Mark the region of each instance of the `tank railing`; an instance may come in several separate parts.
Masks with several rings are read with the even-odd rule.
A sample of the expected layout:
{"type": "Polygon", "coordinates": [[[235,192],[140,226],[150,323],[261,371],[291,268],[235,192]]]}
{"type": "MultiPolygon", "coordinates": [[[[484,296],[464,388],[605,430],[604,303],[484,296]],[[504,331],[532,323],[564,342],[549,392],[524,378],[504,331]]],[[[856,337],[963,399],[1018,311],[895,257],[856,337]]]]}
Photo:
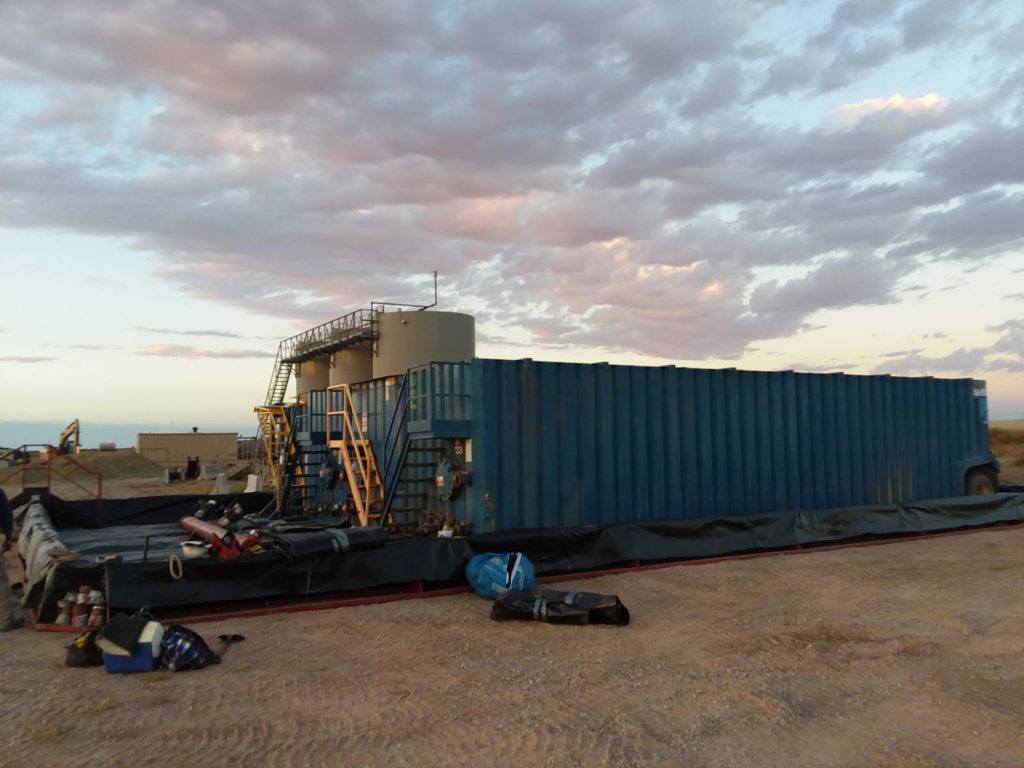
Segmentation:
{"type": "Polygon", "coordinates": [[[385,435],[385,459],[383,473],[385,488],[385,502],[380,524],[384,523],[400,483],[409,449],[408,421],[409,409],[409,375],[403,376],[396,400],[396,406],[385,435]]]}
{"type": "Polygon", "coordinates": [[[330,448],[332,442],[336,441],[343,431],[343,423],[342,416],[344,405],[344,398],[343,385],[329,385],[326,391],[326,411],[325,415],[326,443],[330,448]]]}
{"type": "MultiPolygon", "coordinates": [[[[23,463],[27,463],[26,452],[27,445],[23,445],[15,448],[7,449],[2,453],[0,453],[0,461],[13,461],[19,464],[23,463]]],[[[39,447],[43,447],[41,443],[39,447]]]]}
{"type": "Polygon", "coordinates": [[[30,473],[45,474],[45,487],[47,495],[51,493],[54,475],[74,486],[88,495],[95,498],[97,502],[97,522],[102,521],[102,473],[92,469],[69,455],[60,453],[58,448],[48,444],[25,444],[0,454],[0,460],[9,460],[13,457],[18,463],[13,471],[0,476],[0,485],[6,484],[9,480],[20,475],[22,493],[27,488],[36,486],[26,481],[30,473]],[[96,490],[90,490],[73,477],[62,472],[56,465],[61,460],[94,477],[96,481],[96,490]],[[33,465],[31,457],[33,452],[40,453],[40,461],[45,462],[45,466],[33,465]]]}
{"type": "Polygon", "coordinates": [[[297,428],[297,432],[306,432],[310,433],[326,431],[326,410],[327,390],[325,388],[320,390],[311,390],[305,402],[300,401],[297,409],[296,424],[302,423],[302,428],[297,428]],[[323,394],[322,400],[318,395],[323,394]]]}
{"type": "Polygon", "coordinates": [[[340,349],[352,343],[376,338],[376,328],[375,319],[377,310],[362,308],[314,327],[281,342],[281,361],[289,363],[299,362],[340,349]]]}
{"type": "Polygon", "coordinates": [[[399,307],[415,309],[417,311],[424,311],[435,305],[423,305],[403,303],[387,302],[371,301],[371,310],[376,311],[384,312],[386,307],[399,307]],[[381,309],[377,309],[379,306],[381,309]]]}
{"type": "Polygon", "coordinates": [[[13,471],[0,475],[0,485],[4,485],[10,480],[20,475],[22,491],[26,486],[25,477],[28,472],[42,472],[46,470],[43,466],[35,467],[31,466],[31,460],[30,455],[33,449],[45,449],[49,447],[44,444],[26,444],[15,448],[9,449],[0,455],[0,461],[15,461],[13,471]]]}
{"type": "Polygon", "coordinates": [[[93,470],[76,460],[67,455],[60,455],[54,456],[52,453],[49,463],[51,467],[51,481],[52,479],[52,472],[56,471],[57,476],[65,480],[89,495],[95,498],[97,502],[97,522],[102,522],[102,484],[103,478],[100,472],[93,470]],[[55,468],[54,461],[55,457],[59,461],[66,461],[78,468],[93,476],[96,481],[96,490],[92,491],[79,483],[73,478],[61,472],[59,468],[55,468]]]}
{"type": "Polygon", "coordinates": [[[467,391],[466,373],[469,364],[463,362],[421,364],[409,370],[408,377],[413,380],[410,385],[410,421],[427,422],[438,420],[465,420],[470,418],[472,394],[467,391]]]}

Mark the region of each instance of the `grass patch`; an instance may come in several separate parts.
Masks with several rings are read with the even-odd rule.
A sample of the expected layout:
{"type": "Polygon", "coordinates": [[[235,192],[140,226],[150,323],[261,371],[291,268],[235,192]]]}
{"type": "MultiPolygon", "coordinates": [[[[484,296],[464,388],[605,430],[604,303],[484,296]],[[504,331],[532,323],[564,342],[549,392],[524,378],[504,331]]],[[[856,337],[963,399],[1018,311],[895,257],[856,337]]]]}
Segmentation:
{"type": "Polygon", "coordinates": [[[803,649],[813,649],[830,653],[850,643],[874,642],[878,640],[864,629],[853,625],[833,625],[821,623],[809,628],[789,632],[761,635],[739,640],[734,644],[739,650],[749,653],[781,651],[797,651],[803,649]]]}
{"type": "Polygon", "coordinates": [[[68,724],[59,722],[52,722],[38,724],[26,730],[26,738],[30,741],[39,744],[51,744],[61,740],[72,731],[72,726],[68,724]]]}
{"type": "Polygon", "coordinates": [[[896,655],[910,657],[930,657],[938,655],[941,649],[940,645],[934,642],[921,638],[910,638],[903,641],[895,651],[896,655]]]}
{"type": "Polygon", "coordinates": [[[118,705],[109,697],[105,697],[96,702],[91,711],[95,713],[100,713],[108,711],[116,707],[118,705]]]}
{"type": "Polygon", "coordinates": [[[1024,716],[1024,677],[1002,679],[980,676],[967,678],[951,672],[947,674],[946,688],[958,698],[1008,717],[1017,718],[1024,716]]]}
{"type": "Polygon", "coordinates": [[[1024,431],[1014,431],[992,427],[989,431],[990,446],[993,452],[1002,457],[1013,460],[1017,463],[1024,458],[1024,431]]]}

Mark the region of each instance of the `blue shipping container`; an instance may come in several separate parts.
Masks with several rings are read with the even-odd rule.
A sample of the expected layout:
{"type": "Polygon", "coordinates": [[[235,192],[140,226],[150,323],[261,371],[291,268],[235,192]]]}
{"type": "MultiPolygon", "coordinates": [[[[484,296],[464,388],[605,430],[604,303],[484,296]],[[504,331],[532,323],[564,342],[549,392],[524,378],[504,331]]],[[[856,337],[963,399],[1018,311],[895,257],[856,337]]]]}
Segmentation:
{"type": "Polygon", "coordinates": [[[472,523],[474,532],[545,527],[572,527],[655,519],[737,515],[772,511],[880,504],[963,495],[967,472],[976,467],[996,468],[989,446],[984,383],[972,380],[655,367],[476,359],[463,363],[433,363],[411,369],[401,386],[369,382],[352,386],[382,466],[418,440],[443,444],[446,456],[469,472],[465,488],[452,499],[433,498],[429,506],[472,523]],[[400,442],[381,433],[397,416],[404,429],[400,442]]]}

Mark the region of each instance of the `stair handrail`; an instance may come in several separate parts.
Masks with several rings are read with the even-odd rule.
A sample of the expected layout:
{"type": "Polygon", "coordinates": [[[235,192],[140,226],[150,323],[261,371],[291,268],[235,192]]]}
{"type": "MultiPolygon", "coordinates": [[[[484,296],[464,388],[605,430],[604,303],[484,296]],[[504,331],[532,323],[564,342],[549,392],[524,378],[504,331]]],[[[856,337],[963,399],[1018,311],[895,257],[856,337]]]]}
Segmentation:
{"type": "Polygon", "coordinates": [[[256,406],[255,410],[260,424],[259,436],[267,454],[267,465],[270,469],[271,478],[275,487],[275,501],[279,512],[284,498],[284,480],[281,460],[283,456],[287,462],[287,457],[294,433],[289,422],[287,406],[279,405],[256,406]],[[264,421],[269,429],[269,433],[264,432],[264,421]]]}
{"type": "Polygon", "coordinates": [[[282,340],[279,347],[281,360],[289,362],[330,352],[340,345],[364,338],[375,338],[375,316],[378,310],[372,309],[360,308],[282,340]]]}
{"type": "Polygon", "coordinates": [[[304,507],[306,500],[306,490],[305,475],[296,446],[296,435],[299,423],[304,417],[301,413],[295,417],[293,423],[289,421],[286,412],[283,417],[288,426],[288,433],[286,441],[282,449],[282,456],[284,456],[284,470],[277,512],[282,513],[286,511],[283,507],[287,502],[293,486],[293,480],[298,479],[301,499],[304,507]]]}
{"type": "Polygon", "coordinates": [[[409,409],[409,375],[402,376],[402,383],[396,398],[396,406],[385,435],[384,445],[386,450],[385,462],[382,476],[385,487],[385,501],[379,524],[383,525],[397,491],[408,453],[410,439],[407,428],[409,409]]]}
{"type": "MultiPolygon", "coordinates": [[[[383,502],[384,493],[383,480],[374,453],[372,443],[366,438],[357,415],[350,384],[342,384],[336,387],[328,387],[329,391],[338,389],[342,392],[342,409],[339,413],[330,411],[330,403],[328,399],[328,431],[330,416],[335,413],[341,416],[342,428],[342,445],[354,446],[356,452],[355,461],[346,453],[343,457],[346,475],[361,525],[369,525],[372,487],[376,487],[380,494],[380,501],[383,502]],[[360,489],[365,493],[365,497],[360,495],[360,489]]],[[[330,445],[330,430],[327,437],[330,445]]]]}
{"type": "Polygon", "coordinates": [[[286,340],[279,343],[272,374],[269,384],[265,400],[265,405],[274,405],[276,400],[277,384],[281,368],[284,364],[284,353],[286,340]]]}

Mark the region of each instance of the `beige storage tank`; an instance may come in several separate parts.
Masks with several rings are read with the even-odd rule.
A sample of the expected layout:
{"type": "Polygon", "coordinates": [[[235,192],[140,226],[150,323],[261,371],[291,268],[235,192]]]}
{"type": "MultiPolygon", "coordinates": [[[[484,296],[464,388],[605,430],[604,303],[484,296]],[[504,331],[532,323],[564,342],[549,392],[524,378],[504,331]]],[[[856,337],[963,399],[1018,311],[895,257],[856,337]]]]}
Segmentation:
{"type": "Polygon", "coordinates": [[[237,457],[238,432],[218,433],[190,432],[186,433],[137,433],[136,452],[166,467],[185,466],[189,457],[198,456],[203,463],[234,461],[237,457]]]}
{"type": "Polygon", "coordinates": [[[296,367],[295,374],[296,394],[301,394],[313,390],[325,389],[329,383],[329,372],[330,366],[328,357],[320,358],[301,362],[296,367]]]}
{"type": "Polygon", "coordinates": [[[475,318],[471,315],[452,312],[429,311],[395,312],[378,313],[378,348],[376,357],[372,358],[372,378],[404,374],[408,368],[433,361],[450,362],[469,360],[475,356],[475,318]]]}
{"type": "Polygon", "coordinates": [[[365,381],[373,378],[372,342],[367,342],[335,352],[331,355],[332,360],[329,371],[329,382],[331,386],[365,381]]]}

